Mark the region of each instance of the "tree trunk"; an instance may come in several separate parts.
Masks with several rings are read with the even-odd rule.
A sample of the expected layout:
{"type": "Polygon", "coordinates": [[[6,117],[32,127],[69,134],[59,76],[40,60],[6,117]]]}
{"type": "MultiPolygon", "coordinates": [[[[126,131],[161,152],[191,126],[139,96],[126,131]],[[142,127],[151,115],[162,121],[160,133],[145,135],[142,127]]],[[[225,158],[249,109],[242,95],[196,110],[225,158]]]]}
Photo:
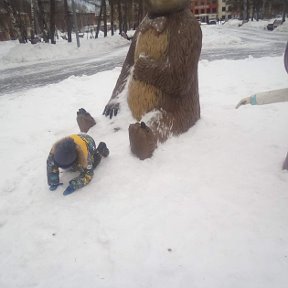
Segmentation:
{"type": "Polygon", "coordinates": [[[247,22],[248,20],[248,0],[243,0],[243,22],[247,22]]]}
{"type": "Polygon", "coordinates": [[[50,34],[51,44],[56,44],[55,37],[55,11],[56,13],[55,4],[55,0],[50,0],[50,34]]]}
{"type": "Polygon", "coordinates": [[[39,11],[38,15],[39,19],[39,24],[41,31],[43,35],[43,39],[45,43],[49,43],[49,32],[47,24],[45,19],[45,15],[43,7],[42,2],[41,0],[38,0],[38,5],[39,11]]]}
{"type": "Polygon", "coordinates": [[[30,31],[31,37],[31,44],[35,44],[34,37],[35,39],[35,11],[34,0],[31,0],[31,33],[30,31]]]}
{"type": "Polygon", "coordinates": [[[251,17],[251,21],[254,21],[255,9],[255,0],[253,0],[252,3],[252,10],[251,8],[252,12],[251,17]]]}
{"type": "Polygon", "coordinates": [[[134,8],[134,0],[130,0],[129,3],[127,0],[127,28],[128,30],[132,28],[133,30],[134,28],[134,10],[133,12],[134,8]]]}
{"type": "Polygon", "coordinates": [[[263,0],[263,7],[264,17],[271,17],[272,8],[272,4],[271,2],[267,0],[263,0]]]}
{"type": "Polygon", "coordinates": [[[114,0],[110,0],[110,14],[111,30],[111,34],[113,37],[114,33],[114,0]]]}
{"type": "Polygon", "coordinates": [[[98,17],[97,26],[95,38],[98,38],[99,33],[101,25],[101,19],[103,11],[103,0],[102,0],[100,8],[99,16],[98,17]]]}
{"type": "Polygon", "coordinates": [[[269,4],[268,9],[268,17],[271,17],[272,15],[272,3],[271,2],[267,3],[269,4]]]}
{"type": "Polygon", "coordinates": [[[143,18],[144,14],[144,9],[143,0],[139,0],[138,16],[138,25],[140,24],[143,18]]]}
{"type": "Polygon", "coordinates": [[[106,0],[102,0],[103,4],[103,14],[104,30],[104,37],[107,37],[107,13],[106,0]]]}
{"type": "Polygon", "coordinates": [[[260,2],[262,1],[256,0],[255,5],[255,17],[256,21],[259,21],[260,5],[260,2]]]}
{"type": "Polygon", "coordinates": [[[76,12],[76,8],[74,0],[72,0],[72,7],[73,15],[74,29],[76,36],[77,45],[78,49],[80,47],[80,43],[78,29],[79,31],[78,27],[77,16],[76,12]]]}
{"type": "Polygon", "coordinates": [[[237,11],[239,11],[239,19],[243,20],[244,18],[243,12],[244,10],[243,2],[245,0],[243,0],[239,2],[237,2],[237,11]]]}
{"type": "Polygon", "coordinates": [[[118,12],[119,28],[119,32],[121,36],[122,34],[123,28],[123,24],[122,9],[121,0],[118,0],[117,4],[118,8],[118,12]]]}
{"type": "Polygon", "coordinates": [[[124,8],[123,23],[123,30],[126,34],[127,33],[128,27],[128,18],[127,20],[128,9],[127,0],[124,0],[124,8]]]}
{"type": "Polygon", "coordinates": [[[69,12],[67,0],[64,0],[64,11],[65,17],[64,15],[66,29],[67,29],[68,38],[68,42],[71,43],[72,41],[72,26],[70,14],[69,12]]]}
{"type": "Polygon", "coordinates": [[[283,7],[282,20],[283,24],[284,23],[286,19],[287,8],[288,4],[288,0],[283,0],[283,7]]]}
{"type": "Polygon", "coordinates": [[[12,24],[13,34],[16,36],[20,43],[27,43],[27,35],[21,19],[20,14],[11,3],[11,1],[5,0],[3,2],[6,9],[7,10],[12,24]]]}

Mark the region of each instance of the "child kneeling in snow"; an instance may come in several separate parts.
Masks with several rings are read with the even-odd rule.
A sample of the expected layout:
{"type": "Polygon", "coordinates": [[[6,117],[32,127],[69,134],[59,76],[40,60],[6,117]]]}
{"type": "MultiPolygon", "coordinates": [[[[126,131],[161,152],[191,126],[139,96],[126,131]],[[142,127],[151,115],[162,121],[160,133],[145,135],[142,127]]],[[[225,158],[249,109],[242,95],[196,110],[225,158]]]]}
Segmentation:
{"type": "Polygon", "coordinates": [[[70,181],[68,186],[62,195],[68,195],[88,184],[92,178],[96,167],[100,162],[103,157],[107,157],[109,154],[109,150],[104,142],[100,142],[97,149],[93,138],[86,134],[74,134],[60,140],[54,144],[49,154],[47,161],[47,177],[49,188],[52,191],[56,190],[58,186],[64,184],[59,182],[59,168],[72,170],[73,171],[80,171],[80,175],[70,181]]]}

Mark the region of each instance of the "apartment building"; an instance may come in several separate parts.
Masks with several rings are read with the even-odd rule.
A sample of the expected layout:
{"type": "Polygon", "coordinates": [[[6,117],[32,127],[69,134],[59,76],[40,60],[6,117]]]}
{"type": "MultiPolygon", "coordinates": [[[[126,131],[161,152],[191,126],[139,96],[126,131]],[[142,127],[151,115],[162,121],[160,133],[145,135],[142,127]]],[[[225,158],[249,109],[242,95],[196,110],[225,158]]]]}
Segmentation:
{"type": "Polygon", "coordinates": [[[229,12],[229,8],[226,2],[226,0],[191,0],[191,10],[192,12],[199,21],[209,23],[209,21],[214,20],[226,20],[231,18],[231,13],[229,12]]]}

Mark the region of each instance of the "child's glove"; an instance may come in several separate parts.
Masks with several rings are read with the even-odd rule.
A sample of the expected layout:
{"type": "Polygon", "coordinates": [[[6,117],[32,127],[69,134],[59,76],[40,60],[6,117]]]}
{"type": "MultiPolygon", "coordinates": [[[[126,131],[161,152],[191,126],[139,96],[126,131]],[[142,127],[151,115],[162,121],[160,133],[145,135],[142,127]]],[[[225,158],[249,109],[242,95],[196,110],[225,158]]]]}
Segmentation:
{"type": "Polygon", "coordinates": [[[107,157],[109,154],[109,150],[104,142],[100,142],[97,148],[97,151],[102,155],[100,156],[107,157]]]}
{"type": "Polygon", "coordinates": [[[74,192],[76,190],[73,188],[74,187],[69,185],[65,190],[63,193],[64,196],[68,195],[74,192]]]}
{"type": "Polygon", "coordinates": [[[64,184],[62,183],[57,183],[59,184],[54,184],[50,185],[49,190],[51,191],[55,191],[58,187],[59,186],[64,184]]]}

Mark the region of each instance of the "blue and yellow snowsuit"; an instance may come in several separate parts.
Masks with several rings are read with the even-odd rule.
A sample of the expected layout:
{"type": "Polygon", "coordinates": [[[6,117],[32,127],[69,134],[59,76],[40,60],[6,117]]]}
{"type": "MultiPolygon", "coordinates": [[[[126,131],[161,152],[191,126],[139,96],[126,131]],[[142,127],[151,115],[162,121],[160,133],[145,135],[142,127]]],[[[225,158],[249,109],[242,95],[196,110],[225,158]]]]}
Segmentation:
{"type": "Polygon", "coordinates": [[[94,170],[101,160],[101,156],[97,150],[93,138],[88,135],[80,134],[74,134],[60,140],[54,144],[49,154],[47,161],[47,178],[49,186],[59,185],[59,167],[55,164],[54,159],[54,153],[56,144],[67,139],[72,139],[76,145],[77,155],[77,161],[70,170],[76,171],[80,171],[80,175],[69,182],[69,186],[73,187],[75,190],[79,189],[88,184],[91,180],[94,174],[93,170],[94,170]]]}

